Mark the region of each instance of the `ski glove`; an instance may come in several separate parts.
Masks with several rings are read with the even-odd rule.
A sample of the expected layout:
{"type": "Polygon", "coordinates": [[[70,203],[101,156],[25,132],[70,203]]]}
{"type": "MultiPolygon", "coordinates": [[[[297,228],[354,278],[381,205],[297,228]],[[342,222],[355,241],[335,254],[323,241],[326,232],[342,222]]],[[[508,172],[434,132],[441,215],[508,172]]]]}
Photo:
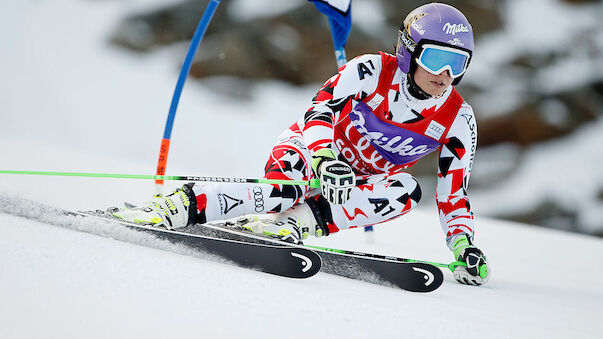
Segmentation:
{"type": "Polygon", "coordinates": [[[326,148],[319,150],[313,154],[311,162],[313,171],[320,180],[322,194],[331,204],[344,204],[350,197],[351,192],[355,185],[355,175],[350,165],[342,161],[337,160],[335,154],[331,149],[326,148]]]}
{"type": "Polygon", "coordinates": [[[455,236],[451,240],[451,249],[456,259],[457,260],[466,264],[466,266],[457,266],[452,274],[459,283],[478,286],[486,283],[490,277],[489,269],[486,258],[482,251],[473,245],[470,238],[465,234],[455,236]]]}

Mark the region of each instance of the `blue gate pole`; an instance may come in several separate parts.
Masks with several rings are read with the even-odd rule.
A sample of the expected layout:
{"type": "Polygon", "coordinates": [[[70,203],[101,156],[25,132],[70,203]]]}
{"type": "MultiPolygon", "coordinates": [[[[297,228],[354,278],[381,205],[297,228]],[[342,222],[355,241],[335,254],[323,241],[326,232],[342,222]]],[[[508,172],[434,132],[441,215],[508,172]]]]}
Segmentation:
{"type": "MultiPolygon", "coordinates": [[[[168,115],[161,144],[157,166],[156,175],[165,175],[166,168],[173,125],[182,90],[188,74],[190,70],[194,56],[199,46],[215,12],[221,0],[211,0],[208,4],[206,9],[196,29],[180,72],[174,93],[172,99],[168,115]]],[[[155,180],[157,193],[162,193],[164,180],[155,180]]]]}

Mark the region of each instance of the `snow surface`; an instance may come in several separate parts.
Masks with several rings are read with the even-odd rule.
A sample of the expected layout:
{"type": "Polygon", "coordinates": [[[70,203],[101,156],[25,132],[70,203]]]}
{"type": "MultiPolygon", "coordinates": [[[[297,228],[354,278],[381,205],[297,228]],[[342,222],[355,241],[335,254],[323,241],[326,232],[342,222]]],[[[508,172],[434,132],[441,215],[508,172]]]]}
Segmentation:
{"type": "MultiPolygon", "coordinates": [[[[148,243],[147,247],[0,214],[0,338],[159,338],[163,337],[260,338],[306,337],[391,338],[595,338],[602,334],[603,273],[597,266],[603,247],[601,239],[483,218],[478,215],[477,243],[485,250],[492,267],[492,280],[481,288],[458,285],[447,271],[443,287],[430,294],[412,293],[323,274],[304,280],[287,279],[235,267],[207,258],[189,257],[173,246],[140,238],[135,243],[148,243]]],[[[110,47],[105,38],[127,11],[144,6],[144,1],[11,1],[0,2],[0,13],[10,13],[0,22],[1,62],[4,66],[0,80],[0,169],[130,173],[153,173],[164,122],[179,68],[172,61],[185,54],[188,45],[182,44],[144,56],[128,54],[110,47]]],[[[249,88],[248,99],[232,100],[203,84],[189,82],[185,87],[174,129],[167,174],[260,176],[267,153],[278,132],[295,120],[308,104],[316,87],[298,88],[275,82],[264,82],[249,88]],[[266,95],[269,91],[288,103],[286,110],[266,95]],[[241,151],[240,141],[250,146],[241,151]]],[[[152,182],[131,180],[17,176],[1,175],[0,195],[14,195],[68,209],[91,209],[147,200],[154,191],[152,182]]],[[[376,226],[375,243],[366,243],[363,230],[350,230],[311,243],[444,262],[452,259],[446,247],[433,206],[425,208],[388,224],[376,226]]]]}

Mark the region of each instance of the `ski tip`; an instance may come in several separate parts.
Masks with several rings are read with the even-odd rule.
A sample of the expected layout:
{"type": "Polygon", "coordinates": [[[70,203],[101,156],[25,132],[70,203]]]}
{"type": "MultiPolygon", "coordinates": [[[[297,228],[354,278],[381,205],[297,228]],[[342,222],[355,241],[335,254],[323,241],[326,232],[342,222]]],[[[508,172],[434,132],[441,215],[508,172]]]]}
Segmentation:
{"type": "Polygon", "coordinates": [[[440,269],[430,264],[422,263],[415,263],[411,269],[416,272],[415,279],[415,284],[406,289],[415,292],[430,292],[435,290],[441,286],[443,282],[444,278],[443,273],[440,269]]]}
{"type": "Polygon", "coordinates": [[[312,276],[319,272],[322,266],[322,261],[319,255],[315,252],[310,250],[304,249],[297,250],[292,248],[291,252],[291,256],[298,259],[299,266],[298,267],[301,271],[298,277],[301,278],[307,278],[312,276]]]}

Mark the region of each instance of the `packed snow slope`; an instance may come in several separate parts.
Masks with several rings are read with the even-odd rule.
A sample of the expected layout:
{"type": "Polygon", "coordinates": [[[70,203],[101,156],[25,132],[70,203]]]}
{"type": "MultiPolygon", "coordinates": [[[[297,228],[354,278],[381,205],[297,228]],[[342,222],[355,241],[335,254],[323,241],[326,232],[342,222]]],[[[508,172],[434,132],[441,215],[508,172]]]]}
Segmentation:
{"type": "MultiPolygon", "coordinates": [[[[331,337],[378,338],[594,338],[601,334],[601,308],[603,275],[595,268],[596,260],[603,255],[602,240],[489,220],[483,220],[479,240],[492,264],[492,281],[480,288],[457,284],[448,273],[441,288],[429,294],[413,293],[320,273],[306,280],[287,279],[208,260],[135,245],[85,233],[68,230],[0,214],[0,301],[0,338],[185,338],[189,337],[226,338],[326,338],[331,337]]],[[[451,259],[442,243],[435,217],[429,213],[417,212],[399,221],[377,227],[375,244],[365,244],[363,233],[357,230],[339,234],[320,242],[326,245],[445,261],[451,259]],[[423,227],[412,232],[410,225],[423,227]]],[[[59,194],[56,200],[67,201],[66,194],[59,194]]]]}
{"type": "MultiPolygon", "coordinates": [[[[448,271],[443,286],[433,293],[419,294],[323,274],[304,280],[282,278],[236,267],[209,258],[188,256],[176,247],[148,239],[132,239],[145,246],[110,239],[111,234],[94,228],[82,233],[0,213],[0,338],[334,338],[595,338],[602,333],[603,274],[597,263],[603,255],[603,240],[595,238],[487,219],[477,214],[477,242],[487,255],[492,268],[491,282],[480,288],[457,284],[448,271]]],[[[0,169],[130,173],[153,173],[162,130],[178,70],[173,55],[184,56],[187,46],[181,45],[147,56],[130,55],[110,48],[103,39],[122,14],[149,1],[108,2],[66,1],[7,1],[0,3],[0,12],[10,14],[0,22],[2,76],[0,80],[0,169]]],[[[252,87],[248,99],[227,98],[206,85],[191,82],[185,87],[174,130],[168,174],[260,176],[268,149],[278,134],[304,111],[315,88],[293,88],[281,83],[267,82],[252,87]]],[[[149,181],[0,175],[0,195],[21,197],[68,209],[92,209],[144,201],[155,191],[149,181]]],[[[311,243],[442,262],[453,260],[444,243],[432,199],[426,191],[420,209],[401,219],[375,227],[375,242],[368,243],[362,230],[350,230],[311,243]]]]}

